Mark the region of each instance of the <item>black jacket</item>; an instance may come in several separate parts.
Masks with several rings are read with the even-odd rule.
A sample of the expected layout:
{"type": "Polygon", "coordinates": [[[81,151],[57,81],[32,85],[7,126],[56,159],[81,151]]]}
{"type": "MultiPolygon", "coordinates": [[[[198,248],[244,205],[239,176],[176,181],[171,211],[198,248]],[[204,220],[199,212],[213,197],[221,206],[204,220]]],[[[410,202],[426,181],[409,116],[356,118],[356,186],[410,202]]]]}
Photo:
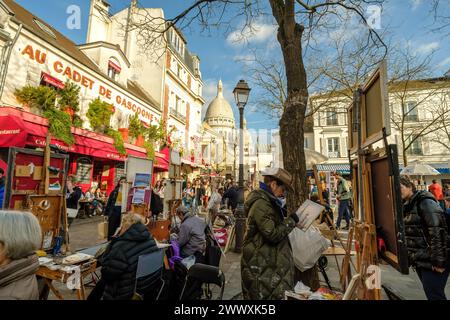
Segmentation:
{"type": "Polygon", "coordinates": [[[222,202],[225,203],[225,199],[229,199],[228,205],[234,210],[236,209],[239,198],[239,193],[238,188],[233,186],[234,187],[229,188],[224,194],[222,198],[222,202]]]}
{"type": "Polygon", "coordinates": [[[156,216],[163,212],[164,206],[163,201],[157,193],[152,190],[151,194],[151,198],[150,209],[152,213],[153,216],[156,216]]]}
{"type": "MultiPolygon", "coordinates": [[[[136,273],[139,256],[147,254],[158,250],[156,243],[149,232],[146,226],[140,223],[133,225],[122,235],[112,240],[105,252],[102,261],[102,267],[101,271],[102,277],[106,284],[103,296],[103,300],[128,300],[133,297],[136,280],[136,273]]],[[[138,279],[137,292],[144,295],[157,290],[153,290],[156,282],[159,282],[159,273],[138,279]]]]}
{"type": "Polygon", "coordinates": [[[447,267],[449,263],[448,259],[449,255],[449,238],[446,223],[442,209],[432,194],[426,191],[417,191],[410,200],[405,203],[403,207],[406,241],[410,265],[416,267],[428,269],[432,270],[432,267],[447,267]]]}
{"type": "Polygon", "coordinates": [[[104,214],[108,216],[109,216],[112,214],[118,195],[120,190],[120,186],[116,186],[115,188],[110,194],[106,204],[104,214]]]}
{"type": "Polygon", "coordinates": [[[72,209],[77,209],[78,207],[78,203],[82,195],[82,191],[80,187],[76,186],[74,186],[73,191],[67,198],[66,201],[66,207],[72,209]]]}

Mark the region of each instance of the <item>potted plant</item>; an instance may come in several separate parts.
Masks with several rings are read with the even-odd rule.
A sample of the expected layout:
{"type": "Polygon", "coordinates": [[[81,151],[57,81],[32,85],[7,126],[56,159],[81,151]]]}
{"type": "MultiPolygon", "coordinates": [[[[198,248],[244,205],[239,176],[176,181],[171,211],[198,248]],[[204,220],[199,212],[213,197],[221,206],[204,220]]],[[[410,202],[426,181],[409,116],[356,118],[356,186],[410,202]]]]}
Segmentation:
{"type": "Polygon", "coordinates": [[[118,127],[118,131],[122,136],[124,142],[128,143],[129,141],[129,131],[127,117],[123,115],[123,114],[119,109],[116,113],[113,109],[112,112],[115,113],[117,121],[118,127]]]}
{"type": "Polygon", "coordinates": [[[61,110],[67,113],[73,121],[75,115],[79,110],[79,103],[80,87],[72,82],[68,80],[65,84],[63,89],[59,90],[58,95],[59,99],[58,104],[61,110]]]}
{"type": "Polygon", "coordinates": [[[129,117],[129,121],[128,130],[129,136],[132,137],[135,144],[138,145],[142,146],[144,141],[144,136],[145,128],[142,123],[137,114],[133,114],[135,115],[129,117]]]}
{"type": "Polygon", "coordinates": [[[110,127],[111,118],[113,113],[112,110],[112,105],[109,104],[97,98],[90,103],[88,110],[86,115],[90,123],[92,130],[101,133],[107,133],[110,127]]]}
{"type": "Polygon", "coordinates": [[[74,142],[74,138],[71,131],[72,123],[72,119],[68,114],[56,107],[57,92],[53,87],[39,86],[35,87],[31,86],[26,86],[21,89],[16,89],[14,93],[18,101],[27,106],[36,113],[42,115],[48,119],[49,131],[54,137],[61,140],[71,146],[74,142]]]}
{"type": "Polygon", "coordinates": [[[124,140],[120,132],[115,130],[111,128],[110,124],[113,113],[113,107],[112,105],[97,98],[98,99],[93,100],[89,105],[88,111],[86,115],[90,123],[91,127],[94,131],[108,135],[114,139],[114,145],[117,151],[121,154],[127,154],[124,145],[124,140]]]}

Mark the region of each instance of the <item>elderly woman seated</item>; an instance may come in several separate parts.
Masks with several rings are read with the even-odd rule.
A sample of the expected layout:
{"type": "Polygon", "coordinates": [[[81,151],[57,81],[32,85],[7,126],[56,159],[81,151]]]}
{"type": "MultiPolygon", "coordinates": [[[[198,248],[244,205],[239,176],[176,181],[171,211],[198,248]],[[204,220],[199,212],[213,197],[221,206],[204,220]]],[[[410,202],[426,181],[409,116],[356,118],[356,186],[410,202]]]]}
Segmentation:
{"type": "Polygon", "coordinates": [[[41,229],[37,218],[32,214],[28,212],[8,211],[0,211],[0,300],[37,300],[39,297],[37,280],[35,274],[39,267],[38,256],[34,253],[40,246],[42,238],[41,229]]]}
{"type": "Polygon", "coordinates": [[[156,286],[154,277],[151,276],[140,279],[137,284],[137,292],[135,292],[136,278],[136,274],[139,257],[158,250],[157,245],[144,223],[144,218],[137,214],[130,213],[123,216],[121,227],[106,249],[102,259],[101,280],[91,294],[88,300],[95,300],[101,297],[105,300],[130,300],[137,293],[147,299],[152,299],[153,294],[159,290],[153,290],[156,286]]]}

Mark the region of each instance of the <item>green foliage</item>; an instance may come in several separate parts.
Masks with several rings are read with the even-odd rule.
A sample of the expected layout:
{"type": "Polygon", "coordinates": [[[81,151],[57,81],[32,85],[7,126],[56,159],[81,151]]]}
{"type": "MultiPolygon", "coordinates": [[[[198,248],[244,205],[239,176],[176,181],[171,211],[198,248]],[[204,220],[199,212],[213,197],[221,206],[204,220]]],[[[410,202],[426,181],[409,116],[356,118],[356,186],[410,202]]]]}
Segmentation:
{"type": "Polygon", "coordinates": [[[117,131],[110,128],[108,128],[105,133],[114,139],[114,146],[118,152],[122,155],[124,155],[126,154],[126,150],[124,146],[124,143],[122,135],[117,131]]]}
{"type": "Polygon", "coordinates": [[[49,123],[49,131],[54,137],[63,141],[68,145],[72,145],[74,142],[74,138],[71,132],[71,120],[70,116],[66,113],[57,109],[49,109],[44,112],[44,116],[48,119],[49,123]]]}
{"type": "Polygon", "coordinates": [[[144,135],[144,133],[146,129],[143,125],[137,114],[132,115],[134,116],[130,116],[129,121],[129,133],[131,137],[136,138],[141,135],[144,135]]]}
{"type": "Polygon", "coordinates": [[[63,111],[68,107],[73,108],[74,112],[78,112],[79,111],[79,107],[80,101],[79,103],[80,88],[79,86],[68,80],[65,84],[65,85],[64,89],[58,91],[59,99],[58,103],[59,105],[61,110],[64,110],[63,111]]]}
{"type": "Polygon", "coordinates": [[[81,118],[76,113],[73,117],[72,123],[74,127],[79,128],[81,128],[83,124],[83,122],[81,118]]]}
{"type": "Polygon", "coordinates": [[[164,127],[162,120],[158,125],[150,125],[149,128],[144,128],[144,136],[145,140],[150,141],[155,141],[164,142],[166,139],[164,127]]]}
{"type": "Polygon", "coordinates": [[[28,85],[20,89],[16,89],[14,93],[18,101],[24,104],[27,104],[31,107],[39,109],[44,112],[48,110],[55,109],[55,106],[57,94],[56,90],[52,88],[44,86],[33,87],[28,85]]]}
{"type": "Polygon", "coordinates": [[[86,115],[89,120],[92,129],[97,132],[102,133],[106,133],[110,128],[110,121],[113,114],[113,106],[97,98],[97,99],[93,100],[89,105],[88,111],[86,115]]]}
{"type": "Polygon", "coordinates": [[[155,154],[154,145],[153,141],[145,141],[143,147],[146,149],[147,153],[147,158],[154,161],[155,159],[155,154]]]}

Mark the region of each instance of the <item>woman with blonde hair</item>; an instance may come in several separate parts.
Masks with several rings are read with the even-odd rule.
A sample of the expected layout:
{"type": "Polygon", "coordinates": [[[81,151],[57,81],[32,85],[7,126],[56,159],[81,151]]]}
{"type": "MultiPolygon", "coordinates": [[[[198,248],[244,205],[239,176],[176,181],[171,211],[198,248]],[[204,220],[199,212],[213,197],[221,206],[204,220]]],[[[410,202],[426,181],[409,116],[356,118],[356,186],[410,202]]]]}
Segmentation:
{"type": "MultiPolygon", "coordinates": [[[[101,272],[104,285],[103,300],[128,300],[132,298],[135,292],[136,274],[139,257],[158,250],[156,243],[144,223],[144,218],[137,214],[129,213],[123,216],[121,227],[120,228],[105,251],[102,261],[102,267],[101,272]]],[[[136,293],[151,299],[152,289],[158,279],[151,275],[138,280],[136,293]]]]}
{"type": "Polygon", "coordinates": [[[35,252],[40,247],[42,239],[41,228],[37,219],[34,215],[28,212],[10,211],[0,211],[0,300],[37,300],[39,296],[37,280],[35,274],[39,267],[39,263],[38,258],[35,252]]]}

